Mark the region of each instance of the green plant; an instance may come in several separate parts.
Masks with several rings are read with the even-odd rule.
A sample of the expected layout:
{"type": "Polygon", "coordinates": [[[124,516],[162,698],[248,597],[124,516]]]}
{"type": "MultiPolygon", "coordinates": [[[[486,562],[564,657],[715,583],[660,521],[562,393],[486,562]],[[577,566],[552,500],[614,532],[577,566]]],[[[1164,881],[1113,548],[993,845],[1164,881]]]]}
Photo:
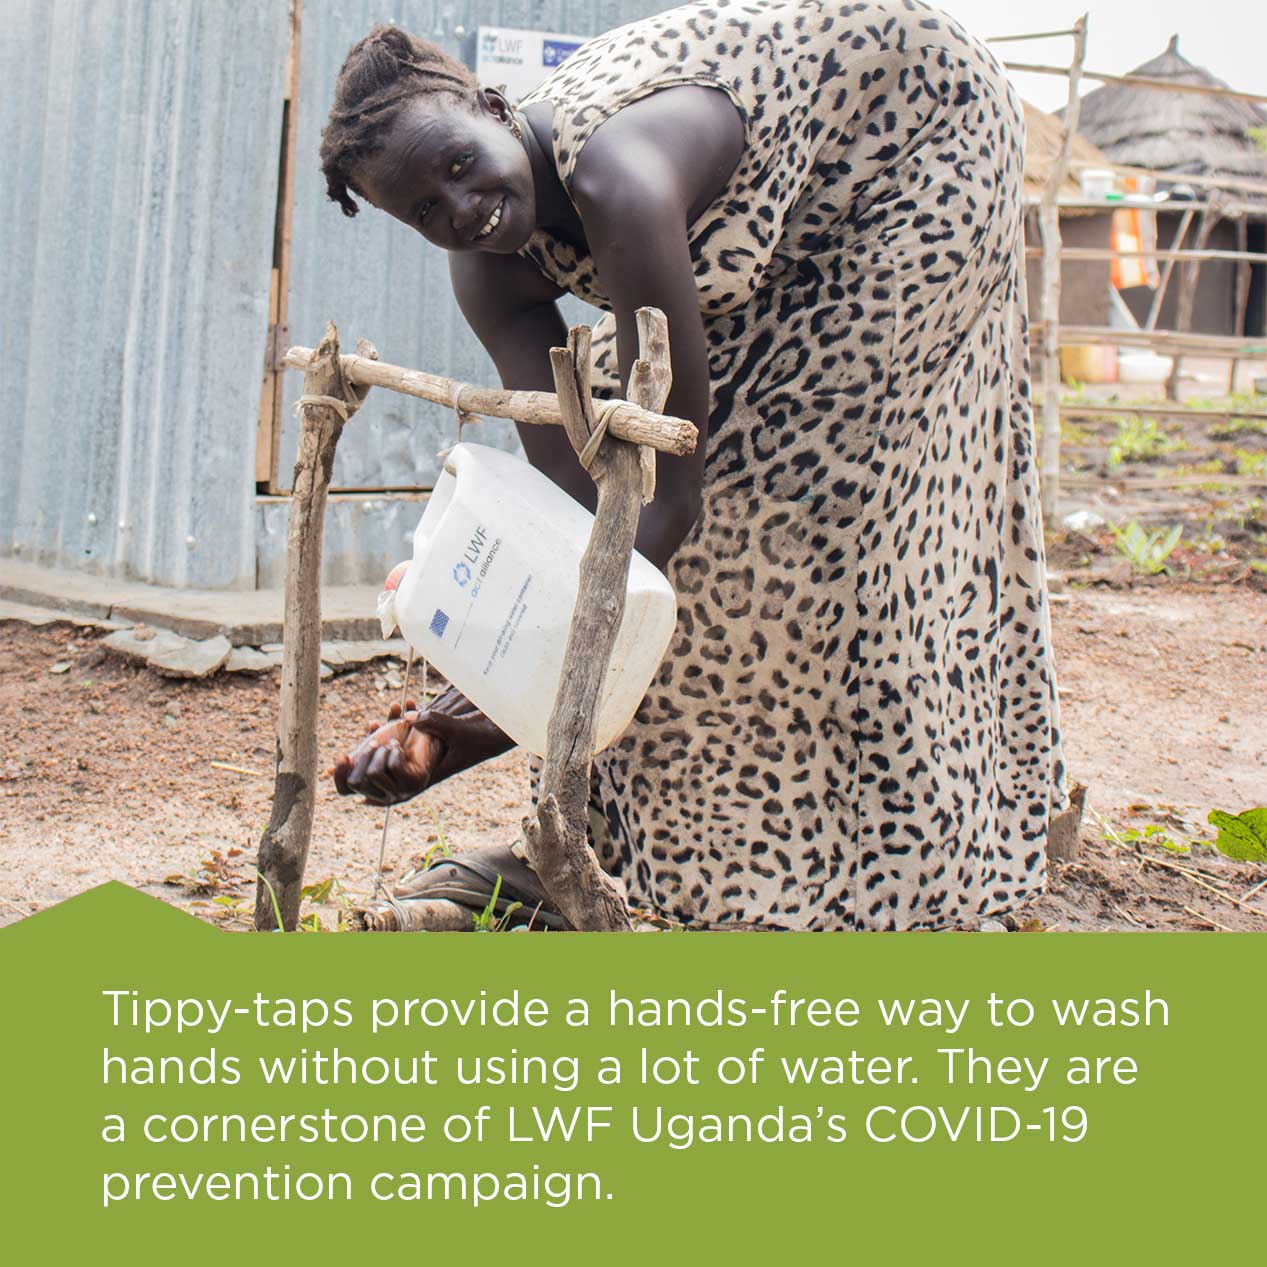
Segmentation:
{"type": "Polygon", "coordinates": [[[1244,476],[1259,477],[1267,481],[1267,452],[1259,453],[1239,448],[1233,452],[1237,465],[1237,473],[1244,476]]]}
{"type": "Polygon", "coordinates": [[[1153,531],[1144,530],[1136,521],[1131,521],[1127,526],[1112,526],[1116,547],[1119,553],[1127,558],[1135,569],[1149,575],[1155,575],[1165,570],[1166,561],[1182,539],[1183,528],[1179,523],[1167,532],[1164,528],[1153,531]]]}
{"type": "Polygon", "coordinates": [[[1267,863],[1267,807],[1259,807],[1236,815],[1220,810],[1211,811],[1207,820],[1219,831],[1214,847],[1226,857],[1235,861],[1262,863],[1267,863]]]}
{"type": "Polygon", "coordinates": [[[1226,553],[1228,546],[1228,540],[1214,531],[1213,521],[1206,521],[1202,535],[1197,541],[1191,543],[1191,548],[1210,555],[1216,555],[1226,553]]]}
{"type": "Polygon", "coordinates": [[[496,913],[496,909],[503,877],[499,875],[490,898],[484,909],[478,913],[473,913],[474,932],[500,932],[505,930],[511,917],[522,905],[518,902],[512,903],[499,918],[496,913]]]}
{"type": "Polygon", "coordinates": [[[1193,845],[1203,843],[1185,839],[1173,839],[1160,824],[1150,823],[1141,828],[1131,828],[1115,833],[1111,828],[1105,838],[1118,845],[1151,843],[1159,846],[1170,852],[1182,854],[1189,853],[1193,845]]]}
{"type": "Polygon", "coordinates": [[[1115,467],[1126,461],[1153,461],[1167,453],[1182,450],[1187,447],[1182,439],[1169,436],[1161,431],[1155,419],[1133,415],[1118,418],[1116,435],[1109,445],[1108,458],[1109,465],[1115,467]]]}
{"type": "Polygon", "coordinates": [[[1217,441],[1232,440],[1249,435],[1267,435],[1267,420],[1256,418],[1232,418],[1214,427],[1209,433],[1211,438],[1217,441]]]}
{"type": "Polygon", "coordinates": [[[276,924],[275,932],[285,932],[278,899],[273,887],[269,881],[258,869],[254,869],[256,877],[265,887],[270,896],[276,924]]]}
{"type": "Polygon", "coordinates": [[[435,830],[436,838],[423,856],[421,869],[425,870],[432,865],[437,853],[447,858],[451,856],[451,852],[440,816],[430,804],[423,805],[431,817],[435,830]]]}

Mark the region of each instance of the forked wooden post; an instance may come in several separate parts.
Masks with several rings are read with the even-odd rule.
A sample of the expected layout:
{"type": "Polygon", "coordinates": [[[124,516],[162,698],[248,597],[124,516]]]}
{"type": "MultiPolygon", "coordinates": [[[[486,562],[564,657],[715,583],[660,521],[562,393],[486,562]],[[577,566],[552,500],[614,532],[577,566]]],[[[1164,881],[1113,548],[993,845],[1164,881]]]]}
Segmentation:
{"type": "MultiPolygon", "coordinates": [[[[528,855],[543,886],[575,929],[590,931],[629,931],[632,923],[621,891],[600,867],[587,839],[591,763],[599,699],[624,610],[625,594],[645,486],[645,459],[634,444],[609,436],[601,440],[588,470],[597,485],[597,508],[589,542],[581,562],[579,592],[569,632],[558,694],[548,727],[546,759],[540,782],[537,814],[523,823],[528,855]]],[[[582,326],[569,331],[568,347],[550,352],[557,395],[565,429],[579,456],[589,443],[597,425],[590,395],[590,328],[582,326]]],[[[640,355],[631,375],[629,399],[646,410],[662,410],[671,382],[667,321],[659,310],[643,309],[637,313],[640,355]]]]}
{"type": "MultiPolygon", "coordinates": [[[[271,817],[260,842],[254,923],[257,931],[277,930],[279,914],[282,929],[292,931],[297,925],[315,804],[321,632],[320,594],[325,510],[336,448],[345,422],[358,409],[366,394],[347,383],[341,367],[337,330],[331,322],[305,374],[300,433],[289,516],[284,611],[284,643],[278,723],[275,782],[271,817]]],[[[378,354],[363,343],[357,352],[372,359],[378,354]]]]}

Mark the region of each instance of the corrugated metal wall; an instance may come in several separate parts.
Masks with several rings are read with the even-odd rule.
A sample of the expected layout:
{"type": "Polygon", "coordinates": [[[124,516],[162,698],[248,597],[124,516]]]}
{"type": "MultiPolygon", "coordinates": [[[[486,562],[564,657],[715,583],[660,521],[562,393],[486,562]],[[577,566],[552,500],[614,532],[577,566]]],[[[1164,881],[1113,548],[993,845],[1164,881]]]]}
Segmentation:
{"type": "MultiPolygon", "coordinates": [[[[0,126],[10,145],[0,180],[0,356],[7,370],[6,407],[0,413],[0,556],[174,586],[252,588],[279,584],[284,552],[284,505],[255,498],[254,454],[267,327],[288,24],[286,0],[5,0],[0,55],[0,126]]],[[[338,69],[348,48],[374,21],[394,21],[461,56],[481,23],[590,35],[666,7],[663,0],[303,0],[288,323],[292,343],[314,342],[332,317],[350,346],[361,335],[376,342],[384,358],[474,381],[495,382],[493,369],[452,303],[444,254],[372,209],[352,222],[327,200],[316,154],[338,69]]],[[[379,391],[341,441],[335,483],[350,488],[426,488],[438,473],[434,453],[452,435],[452,412],[379,391]]],[[[373,580],[404,553],[418,512],[417,499],[374,497],[333,503],[327,531],[327,581],[373,580]]],[[[292,409],[302,378],[287,374],[280,476],[288,483],[297,429],[292,409]]],[[[513,427],[489,423],[477,438],[516,448],[513,427]]],[[[572,302],[570,320],[586,311],[572,302]]]]}
{"type": "MultiPolygon", "coordinates": [[[[547,30],[589,36],[669,7],[668,0],[344,0],[338,5],[305,0],[302,22],[297,144],[288,320],[291,342],[312,345],[319,339],[327,319],[334,319],[349,350],[359,336],[374,341],[383,359],[473,382],[497,383],[492,364],[467,328],[451,296],[446,255],[404,226],[369,207],[353,220],[327,199],[317,154],[338,71],[350,46],[377,22],[392,22],[460,57],[473,49],[473,35],[480,24],[547,30]]],[[[435,452],[453,439],[454,419],[451,411],[386,392],[373,394],[340,441],[334,473],[335,486],[375,488],[430,487],[439,472],[435,452]]],[[[291,374],[286,385],[279,479],[289,487],[299,428],[292,407],[303,387],[299,376],[291,374]]],[[[509,424],[486,423],[468,437],[518,451],[514,429],[509,424]]],[[[592,319],[593,311],[573,301],[564,304],[569,320],[592,319]]]]}
{"type": "Polygon", "coordinates": [[[246,5],[232,0],[6,0],[0,51],[0,131],[9,141],[0,190],[0,354],[6,369],[5,407],[0,413],[0,552],[48,564],[181,586],[252,587],[255,582],[253,461],[273,233],[287,18],[285,0],[246,5]]]}

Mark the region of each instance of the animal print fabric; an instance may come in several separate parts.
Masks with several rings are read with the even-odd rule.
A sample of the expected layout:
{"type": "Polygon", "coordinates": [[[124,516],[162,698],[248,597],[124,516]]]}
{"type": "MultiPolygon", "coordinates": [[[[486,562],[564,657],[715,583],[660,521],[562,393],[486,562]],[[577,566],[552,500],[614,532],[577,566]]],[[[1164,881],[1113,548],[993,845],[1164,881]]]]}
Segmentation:
{"type": "MultiPolygon", "coordinates": [[[[594,762],[595,849],[637,902],[692,925],[803,930],[946,928],[1012,909],[1042,889],[1049,814],[1066,804],[1039,513],[1021,259],[1023,115],[997,61],[950,19],[909,0],[849,4],[830,0],[710,0],[623,27],[586,44],[524,101],[553,102],[555,156],[565,185],[593,130],[630,101],[677,84],[707,84],[726,92],[745,118],[746,148],[729,186],[689,230],[713,382],[702,516],[669,565],[680,614],[671,650],[628,732],[594,762]]],[[[606,303],[591,261],[543,231],[523,249],[554,282],[600,306],[606,303]]],[[[611,329],[599,365],[616,391],[611,329]]]]}

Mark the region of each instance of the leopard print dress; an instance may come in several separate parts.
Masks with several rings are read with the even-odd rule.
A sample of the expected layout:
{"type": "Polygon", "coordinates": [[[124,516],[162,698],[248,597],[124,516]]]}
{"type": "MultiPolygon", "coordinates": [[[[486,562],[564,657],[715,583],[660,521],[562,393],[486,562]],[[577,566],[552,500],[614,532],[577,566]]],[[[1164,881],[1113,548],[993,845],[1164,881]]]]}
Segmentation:
{"type": "MultiPolygon", "coordinates": [[[[712,390],[702,516],[669,565],[680,609],[675,641],[631,728],[594,763],[595,848],[636,902],[693,925],[803,930],[949,928],[1016,907],[1042,889],[1049,814],[1066,803],[1039,513],[1021,262],[1023,115],[996,59],[950,19],[911,0],[704,0],[610,32],[584,45],[520,105],[548,99],[554,106],[554,157],[566,186],[588,136],[624,105],[669,86],[702,83],[726,92],[745,120],[746,146],[728,187],[688,230],[709,352],[712,390]]],[[[522,249],[552,281],[592,303],[610,308],[592,261],[543,230],[522,249]]],[[[611,339],[597,366],[611,375],[611,339]]]]}

